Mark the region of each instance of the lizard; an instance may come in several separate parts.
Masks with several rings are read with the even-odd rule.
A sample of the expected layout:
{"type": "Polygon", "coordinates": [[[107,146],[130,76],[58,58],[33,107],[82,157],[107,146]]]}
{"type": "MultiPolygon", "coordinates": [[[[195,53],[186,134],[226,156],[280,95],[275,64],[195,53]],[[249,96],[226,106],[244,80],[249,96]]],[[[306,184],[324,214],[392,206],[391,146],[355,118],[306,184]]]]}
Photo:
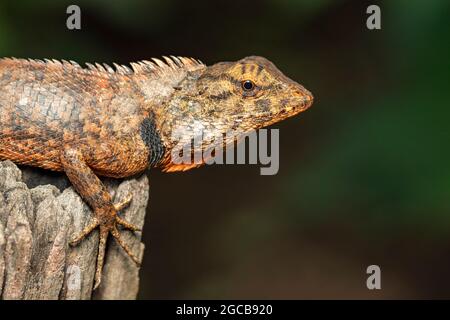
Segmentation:
{"type": "MultiPolygon", "coordinates": [[[[165,172],[184,171],[202,165],[198,163],[179,163],[174,161],[171,152],[180,143],[191,143],[190,131],[200,126],[204,131],[211,133],[224,133],[230,130],[238,130],[241,134],[271,125],[308,109],[313,104],[313,95],[301,85],[287,77],[271,62],[263,57],[252,56],[233,62],[221,62],[207,66],[197,59],[184,57],[164,57],[160,59],[155,58],[123,65],[113,64],[114,68],[106,64],[87,64],[83,67],[73,61],[0,58],[0,160],[10,160],[16,163],[65,173],[76,191],[94,212],[90,223],[69,244],[73,246],[79,243],[94,230],[99,229],[99,238],[94,289],[100,284],[108,235],[112,236],[135,263],[139,264],[138,259],[122,239],[119,227],[133,231],[139,231],[137,227],[127,222],[117,214],[132,201],[131,196],[118,203],[113,203],[112,198],[99,177],[123,178],[139,174],[150,168],[158,168],[165,172]],[[181,133],[174,140],[173,131],[181,129],[181,133]]],[[[220,142],[209,140],[204,142],[203,149],[220,142]]]]}

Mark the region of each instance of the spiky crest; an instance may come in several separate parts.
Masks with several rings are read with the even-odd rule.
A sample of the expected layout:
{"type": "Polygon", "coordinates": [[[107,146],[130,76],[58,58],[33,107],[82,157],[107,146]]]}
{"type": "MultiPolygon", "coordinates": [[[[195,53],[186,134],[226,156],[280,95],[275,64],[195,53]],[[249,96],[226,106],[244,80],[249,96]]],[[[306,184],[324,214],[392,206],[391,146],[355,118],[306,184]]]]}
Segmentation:
{"type": "Polygon", "coordinates": [[[64,60],[48,59],[37,59],[3,58],[0,61],[8,61],[18,63],[43,65],[47,67],[52,67],[68,69],[100,76],[129,75],[146,75],[151,74],[157,76],[163,76],[167,74],[173,74],[179,71],[190,71],[205,67],[205,65],[199,60],[192,58],[176,56],[163,56],[164,62],[162,60],[155,58],[151,58],[152,61],[144,60],[130,63],[131,68],[125,65],[121,65],[113,63],[114,68],[105,63],[102,64],[98,63],[93,64],[89,63],[85,63],[87,68],[84,68],[77,63],[71,60],[69,61],[64,60]]]}

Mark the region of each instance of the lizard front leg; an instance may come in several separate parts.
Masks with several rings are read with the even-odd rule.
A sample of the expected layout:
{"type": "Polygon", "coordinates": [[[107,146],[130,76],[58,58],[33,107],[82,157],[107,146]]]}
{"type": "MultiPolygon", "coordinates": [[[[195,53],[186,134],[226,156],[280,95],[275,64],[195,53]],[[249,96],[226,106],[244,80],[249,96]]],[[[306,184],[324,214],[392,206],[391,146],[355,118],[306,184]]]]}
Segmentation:
{"type": "Polygon", "coordinates": [[[140,264],[138,258],[133,254],[128,246],[123,241],[117,228],[118,224],[129,230],[138,231],[138,228],[122,219],[117,214],[117,212],[127,206],[132,199],[129,197],[117,205],[113,205],[111,196],[103,184],[86,162],[81,151],[75,147],[65,147],[61,155],[61,163],[65,172],[75,189],[90,206],[93,210],[95,215],[91,222],[71,243],[71,245],[76,245],[96,228],[99,227],[99,246],[95,278],[95,283],[94,290],[100,284],[107,239],[110,233],[124,250],[132,259],[136,264],[140,264]]]}

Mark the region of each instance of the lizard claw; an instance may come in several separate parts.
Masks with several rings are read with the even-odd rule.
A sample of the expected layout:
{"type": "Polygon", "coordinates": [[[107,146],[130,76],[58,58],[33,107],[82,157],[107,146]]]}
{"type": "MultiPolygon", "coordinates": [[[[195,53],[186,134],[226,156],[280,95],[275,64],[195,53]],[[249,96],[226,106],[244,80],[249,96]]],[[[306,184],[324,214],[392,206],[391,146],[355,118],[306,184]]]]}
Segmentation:
{"type": "MultiPolygon", "coordinates": [[[[119,245],[135,263],[138,266],[140,266],[140,261],[138,257],[134,254],[132,252],[128,245],[122,240],[120,233],[117,228],[118,218],[116,215],[115,222],[111,225],[105,226],[100,224],[100,235],[99,246],[96,269],[94,290],[96,290],[101,283],[102,271],[104,263],[105,254],[106,248],[106,241],[109,234],[111,234],[119,245]]],[[[136,227],[130,224],[130,226],[136,227]]]]}
{"type": "Polygon", "coordinates": [[[116,204],[114,204],[114,207],[116,211],[120,211],[127,207],[131,202],[132,198],[132,195],[130,194],[128,194],[123,200],[116,204]]]}
{"type": "Polygon", "coordinates": [[[82,232],[71,241],[70,244],[71,246],[75,246],[79,243],[95,229],[99,226],[99,223],[97,219],[95,218],[93,218],[90,224],[84,228],[82,232]]]}
{"type": "Polygon", "coordinates": [[[100,285],[105,255],[107,238],[110,233],[113,236],[118,244],[137,265],[140,266],[140,262],[137,256],[133,254],[130,248],[123,240],[116,225],[120,225],[126,229],[133,231],[140,231],[140,228],[128,222],[117,215],[117,211],[121,210],[130,204],[132,198],[130,194],[123,200],[117,204],[113,205],[106,215],[105,214],[102,209],[95,212],[96,216],[83,230],[81,233],[70,242],[70,246],[75,246],[96,229],[99,228],[99,244],[96,269],[94,290],[100,285]]]}
{"type": "Polygon", "coordinates": [[[130,223],[123,219],[118,216],[116,216],[115,220],[117,224],[121,225],[123,227],[128,230],[135,231],[141,231],[141,229],[135,225],[130,223]]]}
{"type": "MultiPolygon", "coordinates": [[[[130,223],[116,215],[115,220],[115,222],[123,227],[128,230],[135,231],[140,231],[142,230],[138,227],[130,223]]],[[[128,194],[123,200],[118,203],[114,205],[115,211],[119,211],[130,205],[132,199],[132,195],[128,194]]]]}
{"type": "Polygon", "coordinates": [[[136,264],[138,266],[140,266],[140,262],[137,256],[134,255],[128,245],[124,242],[123,241],[119,232],[116,227],[113,227],[110,232],[117,242],[128,255],[136,264]]]}
{"type": "MultiPolygon", "coordinates": [[[[133,231],[141,231],[140,228],[130,223],[116,215],[115,220],[116,223],[120,225],[126,229],[133,231]]],[[[126,207],[130,205],[132,199],[132,195],[128,194],[123,200],[118,203],[114,205],[114,207],[116,211],[120,211],[126,207]]]]}

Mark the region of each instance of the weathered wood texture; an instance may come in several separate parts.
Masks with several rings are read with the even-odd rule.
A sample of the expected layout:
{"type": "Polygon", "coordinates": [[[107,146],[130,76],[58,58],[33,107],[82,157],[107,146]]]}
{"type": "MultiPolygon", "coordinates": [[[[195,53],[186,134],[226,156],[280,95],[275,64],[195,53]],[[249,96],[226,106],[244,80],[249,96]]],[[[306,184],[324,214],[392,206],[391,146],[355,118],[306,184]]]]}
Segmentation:
{"type": "MultiPolygon", "coordinates": [[[[10,161],[0,162],[0,298],[5,299],[135,299],[138,293],[139,277],[139,269],[110,236],[106,257],[106,261],[103,271],[102,283],[96,291],[92,292],[98,244],[98,230],[75,247],[69,247],[69,241],[87,225],[92,216],[91,211],[74,190],[63,175],[42,174],[33,169],[24,168],[20,169],[10,161]]],[[[121,213],[124,218],[142,228],[148,199],[149,188],[147,176],[142,176],[124,181],[104,180],[116,203],[131,193],[133,197],[132,204],[121,213]]],[[[142,260],[144,248],[139,231],[134,234],[126,230],[122,232],[125,241],[142,260]]]]}

